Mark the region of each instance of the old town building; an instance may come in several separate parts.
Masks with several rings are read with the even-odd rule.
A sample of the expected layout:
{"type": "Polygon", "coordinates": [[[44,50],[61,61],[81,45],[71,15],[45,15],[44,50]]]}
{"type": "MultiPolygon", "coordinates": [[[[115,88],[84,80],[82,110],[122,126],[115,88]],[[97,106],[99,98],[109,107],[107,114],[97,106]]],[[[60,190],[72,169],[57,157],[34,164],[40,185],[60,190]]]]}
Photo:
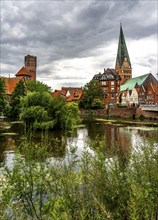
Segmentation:
{"type": "Polygon", "coordinates": [[[120,86],[120,82],[121,78],[120,77],[116,71],[115,69],[109,69],[109,68],[105,70],[104,71],[101,75],[101,73],[94,75],[93,80],[97,80],[102,87],[103,89],[104,98],[104,102],[105,106],[112,105],[119,102],[120,86]]]}
{"type": "Polygon", "coordinates": [[[146,104],[158,104],[158,82],[154,76],[150,73],[148,74],[147,74],[133,78],[128,80],[122,85],[121,86],[121,95],[122,103],[125,104],[129,105],[146,104]]]}
{"type": "Polygon", "coordinates": [[[6,94],[12,94],[16,86],[19,82],[21,80],[23,80],[25,82],[27,80],[36,80],[36,74],[37,58],[34,56],[28,55],[24,57],[24,60],[25,66],[22,67],[15,75],[15,77],[2,77],[5,82],[6,88],[6,94]]]}
{"type": "Polygon", "coordinates": [[[59,96],[65,99],[67,103],[68,102],[77,102],[81,99],[83,92],[83,91],[82,87],[62,87],[61,90],[56,90],[52,93],[52,97],[56,97],[59,96]]]}

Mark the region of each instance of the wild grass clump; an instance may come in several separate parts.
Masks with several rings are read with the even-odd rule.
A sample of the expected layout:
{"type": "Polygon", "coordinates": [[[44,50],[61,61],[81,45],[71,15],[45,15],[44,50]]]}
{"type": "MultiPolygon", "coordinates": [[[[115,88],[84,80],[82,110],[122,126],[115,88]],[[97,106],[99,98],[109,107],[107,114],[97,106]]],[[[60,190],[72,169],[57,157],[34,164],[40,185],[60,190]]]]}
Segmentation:
{"type": "Polygon", "coordinates": [[[12,171],[6,168],[1,183],[1,187],[2,193],[0,201],[0,211],[1,219],[36,219],[75,220],[83,220],[90,219],[98,220],[103,219],[116,220],[139,220],[158,219],[158,149],[152,140],[148,143],[144,141],[133,149],[132,149],[128,156],[124,157],[123,153],[118,150],[112,154],[105,152],[105,142],[102,140],[93,142],[92,145],[95,146],[94,155],[85,148],[81,157],[77,156],[75,147],[71,147],[71,150],[67,154],[67,159],[55,159],[51,160],[51,152],[49,152],[49,144],[48,140],[43,139],[41,143],[37,145],[30,139],[24,140],[16,159],[12,171]],[[22,157],[20,151],[24,155],[22,157]]]}

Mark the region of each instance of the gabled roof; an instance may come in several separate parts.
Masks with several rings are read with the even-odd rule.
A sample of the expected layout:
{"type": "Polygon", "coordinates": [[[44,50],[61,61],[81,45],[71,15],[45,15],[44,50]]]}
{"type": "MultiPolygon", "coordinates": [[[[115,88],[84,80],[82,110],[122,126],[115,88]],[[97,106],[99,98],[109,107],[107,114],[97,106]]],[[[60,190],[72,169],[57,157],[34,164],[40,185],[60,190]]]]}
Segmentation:
{"type": "Polygon", "coordinates": [[[136,87],[134,86],[141,86],[150,74],[151,73],[147,74],[137,77],[130,79],[129,79],[122,85],[121,86],[121,91],[128,90],[126,89],[130,90],[134,88],[136,87]]]}
{"type": "Polygon", "coordinates": [[[127,48],[123,32],[121,23],[120,25],[120,32],[119,39],[118,48],[116,62],[118,61],[121,68],[123,64],[124,61],[126,56],[128,62],[131,68],[131,64],[127,48]]]}
{"type": "Polygon", "coordinates": [[[15,76],[31,76],[31,75],[27,69],[23,66],[16,74],[15,76]]]}
{"type": "Polygon", "coordinates": [[[82,88],[74,87],[62,87],[61,90],[55,90],[52,94],[53,97],[59,96],[63,97],[66,101],[70,102],[71,101],[76,101],[80,100],[81,96],[82,96],[83,92],[82,88]]]}
{"type": "Polygon", "coordinates": [[[117,70],[113,69],[108,68],[105,70],[104,68],[104,72],[102,75],[101,73],[94,75],[93,80],[97,80],[101,81],[106,80],[104,81],[113,80],[121,80],[120,76],[119,75],[116,71],[117,70]]]}

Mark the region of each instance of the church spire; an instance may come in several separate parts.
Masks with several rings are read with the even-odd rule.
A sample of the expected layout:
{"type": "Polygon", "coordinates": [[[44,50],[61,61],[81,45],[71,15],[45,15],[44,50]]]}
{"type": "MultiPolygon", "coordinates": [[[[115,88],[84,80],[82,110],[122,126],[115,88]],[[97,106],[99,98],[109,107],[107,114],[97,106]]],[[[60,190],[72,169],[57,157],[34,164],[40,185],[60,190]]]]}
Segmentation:
{"type": "Polygon", "coordinates": [[[121,77],[122,84],[126,79],[132,78],[132,73],[131,64],[127,48],[125,40],[123,31],[121,22],[120,25],[120,29],[119,40],[117,53],[115,69],[119,72],[119,74],[121,77]]]}

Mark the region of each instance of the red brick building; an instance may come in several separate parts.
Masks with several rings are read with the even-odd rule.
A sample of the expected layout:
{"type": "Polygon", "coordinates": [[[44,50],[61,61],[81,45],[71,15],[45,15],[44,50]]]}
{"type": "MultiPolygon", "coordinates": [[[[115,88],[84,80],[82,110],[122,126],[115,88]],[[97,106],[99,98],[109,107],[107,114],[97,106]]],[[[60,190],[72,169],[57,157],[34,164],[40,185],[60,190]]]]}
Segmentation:
{"type": "Polygon", "coordinates": [[[36,72],[37,58],[35,56],[27,55],[26,57],[25,55],[24,62],[25,62],[25,66],[22,67],[15,75],[15,77],[1,77],[4,79],[6,86],[6,94],[12,94],[16,86],[19,82],[21,80],[36,80],[36,72]]]}
{"type": "Polygon", "coordinates": [[[97,80],[102,87],[103,89],[104,99],[104,103],[106,107],[109,105],[114,105],[114,104],[119,102],[120,86],[120,81],[121,79],[119,75],[116,71],[115,69],[109,69],[109,67],[106,71],[104,68],[104,72],[101,74],[102,73],[96,74],[93,78],[93,80],[97,80]]]}

